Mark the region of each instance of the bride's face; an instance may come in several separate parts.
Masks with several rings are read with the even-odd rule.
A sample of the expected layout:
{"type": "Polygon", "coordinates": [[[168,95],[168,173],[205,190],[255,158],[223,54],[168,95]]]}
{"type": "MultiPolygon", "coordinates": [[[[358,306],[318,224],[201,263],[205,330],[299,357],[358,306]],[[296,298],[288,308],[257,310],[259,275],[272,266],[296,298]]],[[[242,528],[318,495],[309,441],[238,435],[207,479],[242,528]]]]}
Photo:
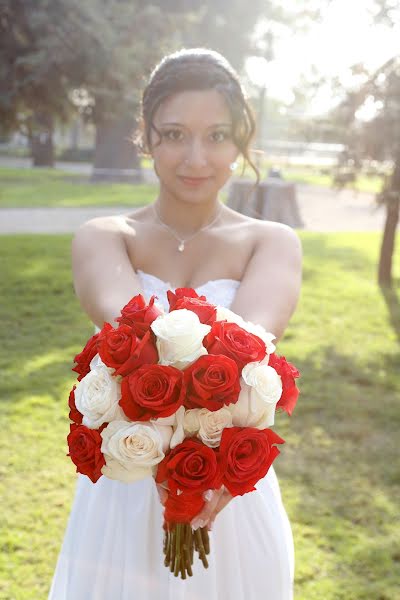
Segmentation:
{"type": "Polygon", "coordinates": [[[228,107],[222,95],[213,89],[204,91],[188,91],[177,93],[163,102],[154,115],[154,124],[161,134],[161,143],[156,132],[152,131],[152,155],[156,172],[160,180],[161,189],[184,201],[199,202],[215,198],[232,173],[230,166],[238,156],[238,149],[232,139],[232,118],[228,107]]]}

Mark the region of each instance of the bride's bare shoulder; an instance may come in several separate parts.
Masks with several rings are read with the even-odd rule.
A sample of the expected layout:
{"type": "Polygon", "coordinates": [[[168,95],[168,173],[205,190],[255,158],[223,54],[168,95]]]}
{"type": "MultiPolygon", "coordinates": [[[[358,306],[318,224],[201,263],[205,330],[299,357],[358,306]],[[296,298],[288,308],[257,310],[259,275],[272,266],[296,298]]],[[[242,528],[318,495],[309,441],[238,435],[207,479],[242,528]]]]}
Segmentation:
{"type": "Polygon", "coordinates": [[[265,251],[266,248],[279,248],[281,251],[285,249],[288,251],[298,252],[300,241],[296,232],[290,227],[282,223],[271,221],[256,219],[229,209],[229,213],[231,224],[237,229],[243,232],[243,235],[251,236],[254,246],[255,251],[265,251]]]}
{"type": "Polygon", "coordinates": [[[140,223],[140,210],[129,214],[110,215],[92,218],[81,225],[77,230],[74,236],[74,240],[88,239],[105,240],[103,241],[119,238],[123,239],[127,235],[132,235],[140,223]]]}

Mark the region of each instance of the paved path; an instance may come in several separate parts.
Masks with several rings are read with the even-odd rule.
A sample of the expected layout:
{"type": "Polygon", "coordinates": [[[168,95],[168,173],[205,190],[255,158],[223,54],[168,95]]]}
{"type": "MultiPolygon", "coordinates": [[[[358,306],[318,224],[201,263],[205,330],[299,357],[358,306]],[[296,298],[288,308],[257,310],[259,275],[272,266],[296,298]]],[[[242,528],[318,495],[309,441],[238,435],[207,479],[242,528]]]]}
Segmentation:
{"type": "MultiPolygon", "coordinates": [[[[329,189],[310,186],[299,186],[297,194],[299,207],[305,230],[319,232],[350,231],[381,231],[384,225],[385,211],[375,206],[373,196],[365,194],[356,195],[352,192],[344,191],[337,193],[329,189]]],[[[83,223],[93,217],[129,212],[129,206],[115,206],[109,208],[105,207],[55,208],[28,208],[0,209],[0,234],[29,233],[72,233],[83,223]]]]}
{"type": "Polygon", "coordinates": [[[297,185],[297,199],[305,230],[320,232],[349,231],[380,231],[384,228],[385,216],[385,209],[376,205],[375,195],[347,190],[338,191],[328,188],[315,186],[297,185]]]}
{"type": "MultiPolygon", "coordinates": [[[[357,193],[347,190],[339,192],[328,188],[298,184],[297,189],[297,199],[305,230],[319,232],[350,231],[381,231],[384,225],[385,213],[384,209],[376,207],[373,194],[357,193]]],[[[68,208],[64,207],[50,208],[30,208],[0,209],[0,234],[29,233],[70,233],[75,231],[81,224],[92,217],[129,212],[129,207],[125,206],[120,207],[115,206],[110,208],[94,207],[68,208]]],[[[57,167],[63,169],[89,175],[91,166],[84,163],[58,163],[57,167]]],[[[0,157],[0,166],[29,167],[30,162],[25,159],[9,159],[0,157]]]]}

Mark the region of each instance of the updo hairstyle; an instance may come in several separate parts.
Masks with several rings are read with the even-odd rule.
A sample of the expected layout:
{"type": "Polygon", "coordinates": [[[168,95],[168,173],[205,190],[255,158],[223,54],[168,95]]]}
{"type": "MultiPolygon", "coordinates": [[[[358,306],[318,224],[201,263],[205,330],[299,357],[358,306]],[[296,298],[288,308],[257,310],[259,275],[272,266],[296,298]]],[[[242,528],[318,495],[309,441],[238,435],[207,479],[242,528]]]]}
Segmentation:
{"type": "Polygon", "coordinates": [[[136,137],[135,142],[143,153],[148,153],[152,150],[151,139],[151,130],[155,131],[159,137],[158,144],[161,143],[161,135],[155,126],[153,121],[155,113],[159,107],[166,99],[179,92],[201,90],[215,90],[222,94],[229,108],[232,119],[232,139],[242,155],[256,173],[257,184],[259,180],[259,172],[249,156],[249,147],[255,131],[255,120],[238,77],[234,69],[222,55],[215,51],[203,48],[181,50],[164,57],[152,72],[143,93],[141,107],[141,113],[142,129],[136,137]]]}

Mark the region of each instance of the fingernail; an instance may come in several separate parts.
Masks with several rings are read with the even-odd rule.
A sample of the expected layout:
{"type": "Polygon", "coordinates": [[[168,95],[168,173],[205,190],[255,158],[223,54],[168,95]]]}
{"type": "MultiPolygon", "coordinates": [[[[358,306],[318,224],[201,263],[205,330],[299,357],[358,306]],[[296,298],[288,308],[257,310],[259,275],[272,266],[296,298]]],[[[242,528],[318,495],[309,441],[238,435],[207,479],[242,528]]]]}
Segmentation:
{"type": "Polygon", "coordinates": [[[204,527],[205,522],[201,519],[194,519],[191,523],[192,529],[194,530],[198,530],[196,529],[200,528],[204,527]]]}
{"type": "Polygon", "coordinates": [[[206,490],[208,491],[204,492],[203,496],[206,501],[210,501],[212,499],[213,495],[213,490],[206,490]]]}

